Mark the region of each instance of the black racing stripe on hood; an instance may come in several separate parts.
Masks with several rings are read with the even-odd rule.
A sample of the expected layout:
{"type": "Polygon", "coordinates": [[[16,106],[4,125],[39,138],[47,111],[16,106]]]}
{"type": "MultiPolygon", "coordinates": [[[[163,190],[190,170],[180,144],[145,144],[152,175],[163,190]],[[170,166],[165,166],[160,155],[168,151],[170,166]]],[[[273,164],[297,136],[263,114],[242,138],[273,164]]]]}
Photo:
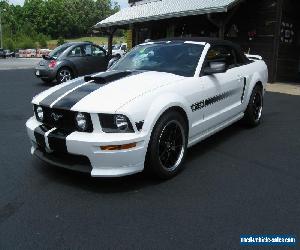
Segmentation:
{"type": "Polygon", "coordinates": [[[41,105],[45,106],[49,106],[54,102],[60,97],[66,93],[66,92],[70,91],[75,88],[84,83],[82,80],[79,80],[75,82],[67,85],[57,90],[48,96],[39,103],[41,105]]]}
{"type": "Polygon", "coordinates": [[[111,72],[106,72],[95,76],[85,77],[85,80],[88,80],[89,82],[82,86],[76,89],[68,94],[56,103],[54,104],[52,108],[63,109],[68,110],[70,109],[85,97],[93,92],[110,83],[121,79],[130,76],[139,74],[145,72],[143,71],[132,71],[134,72],[126,71],[109,71],[111,72]]]}
{"type": "Polygon", "coordinates": [[[56,109],[63,109],[68,110],[70,109],[77,103],[85,97],[105,85],[101,85],[93,83],[88,83],[84,85],[71,92],[64,97],[55,104],[54,105],[52,108],[56,109]]]}
{"type": "Polygon", "coordinates": [[[123,78],[128,76],[138,74],[142,72],[134,71],[135,72],[127,71],[107,71],[109,72],[105,72],[99,75],[93,76],[85,76],[84,78],[85,82],[92,81],[93,81],[98,84],[106,84],[111,82],[116,81],[123,78]]]}

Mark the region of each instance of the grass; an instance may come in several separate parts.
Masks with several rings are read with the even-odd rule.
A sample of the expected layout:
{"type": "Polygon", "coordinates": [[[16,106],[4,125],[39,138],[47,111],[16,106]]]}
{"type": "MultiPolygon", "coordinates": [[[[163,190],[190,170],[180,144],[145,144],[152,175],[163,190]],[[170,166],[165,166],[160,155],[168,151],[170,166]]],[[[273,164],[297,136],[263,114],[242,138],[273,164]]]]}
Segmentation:
{"type": "MultiPolygon", "coordinates": [[[[103,45],[107,44],[107,37],[80,37],[82,38],[69,39],[65,39],[66,42],[72,42],[85,41],[89,41],[99,45],[103,45]]],[[[48,48],[53,49],[53,48],[57,47],[57,40],[51,40],[46,44],[48,44],[48,48]]],[[[123,37],[114,37],[114,43],[118,43],[125,42],[126,39],[123,37]]]]}

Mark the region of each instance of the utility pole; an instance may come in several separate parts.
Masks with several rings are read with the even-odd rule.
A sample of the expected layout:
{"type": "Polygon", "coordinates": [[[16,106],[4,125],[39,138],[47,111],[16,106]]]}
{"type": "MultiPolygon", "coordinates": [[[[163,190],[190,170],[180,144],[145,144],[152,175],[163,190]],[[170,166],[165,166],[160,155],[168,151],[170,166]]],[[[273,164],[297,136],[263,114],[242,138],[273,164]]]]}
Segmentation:
{"type": "Polygon", "coordinates": [[[1,14],[2,16],[1,7],[0,5],[0,30],[1,40],[1,44],[0,48],[3,48],[3,38],[2,25],[1,14]]]}

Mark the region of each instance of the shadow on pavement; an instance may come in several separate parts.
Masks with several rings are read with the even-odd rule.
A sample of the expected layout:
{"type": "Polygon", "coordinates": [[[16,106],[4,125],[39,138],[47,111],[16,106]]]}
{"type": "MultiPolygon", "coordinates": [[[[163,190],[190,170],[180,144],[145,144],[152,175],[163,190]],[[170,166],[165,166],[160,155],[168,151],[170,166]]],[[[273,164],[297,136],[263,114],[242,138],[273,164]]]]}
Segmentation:
{"type": "MultiPolygon", "coordinates": [[[[139,190],[149,186],[156,186],[167,181],[159,180],[145,173],[141,173],[130,176],[118,178],[93,178],[88,174],[81,173],[60,168],[44,163],[35,158],[32,162],[36,170],[50,181],[58,182],[60,184],[76,187],[98,193],[119,193],[139,190]]],[[[188,150],[187,158],[185,164],[198,158],[212,150],[232,136],[244,130],[244,127],[238,123],[231,126],[203,141],[188,150]]],[[[187,172],[187,169],[182,170],[187,172]]]]}

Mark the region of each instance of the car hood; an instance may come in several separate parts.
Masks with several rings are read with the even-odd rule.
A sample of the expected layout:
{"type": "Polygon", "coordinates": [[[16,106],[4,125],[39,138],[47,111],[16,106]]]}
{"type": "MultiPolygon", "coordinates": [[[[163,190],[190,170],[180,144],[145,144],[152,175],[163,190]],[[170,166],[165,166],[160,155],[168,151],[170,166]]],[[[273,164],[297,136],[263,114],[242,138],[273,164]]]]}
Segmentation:
{"type": "Polygon", "coordinates": [[[150,72],[140,71],[131,72],[127,71],[109,71],[94,75],[90,78],[79,78],[72,81],[57,86],[45,91],[33,99],[33,104],[45,106],[53,108],[92,113],[114,113],[117,109],[135,99],[136,98],[169,84],[185,79],[185,77],[169,73],[149,71],[150,72]]]}

